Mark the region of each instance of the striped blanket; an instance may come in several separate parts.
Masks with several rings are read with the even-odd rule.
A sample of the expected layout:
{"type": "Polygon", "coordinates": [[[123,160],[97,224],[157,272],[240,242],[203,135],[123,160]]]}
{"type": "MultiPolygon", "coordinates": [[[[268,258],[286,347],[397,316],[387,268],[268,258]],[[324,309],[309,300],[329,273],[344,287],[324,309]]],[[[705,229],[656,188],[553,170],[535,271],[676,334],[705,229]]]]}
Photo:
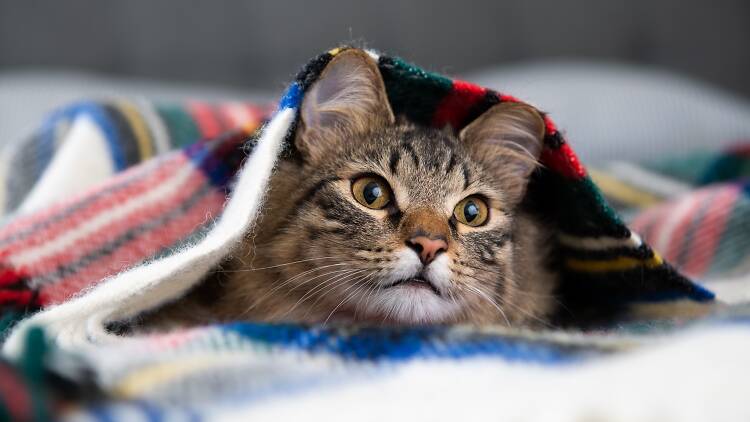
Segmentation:
{"type": "Polygon", "coordinates": [[[738,142],[736,146],[724,151],[696,150],[639,163],[612,162],[592,171],[593,177],[604,193],[638,233],[683,273],[700,280],[728,302],[745,302],[750,300],[750,236],[750,205],[748,177],[750,173],[750,147],[745,143],[738,142]]]}
{"type": "MultiPolygon", "coordinates": [[[[498,327],[432,327],[401,329],[366,327],[278,325],[245,322],[133,337],[122,323],[183,295],[228,255],[257,217],[269,175],[293,133],[299,105],[307,89],[340,48],[315,57],[292,82],[275,109],[246,104],[208,104],[164,105],[127,101],[80,103],[53,114],[34,136],[2,156],[4,223],[0,231],[0,310],[8,327],[0,367],[0,418],[84,420],[195,420],[394,419],[443,420],[495,418],[514,420],[748,420],[750,410],[743,393],[750,385],[750,339],[745,321],[748,310],[740,302],[697,320],[683,318],[684,310],[704,309],[715,303],[713,294],[679,273],[626,225],[604,197],[553,122],[547,117],[542,169],[532,180],[528,193],[555,225],[556,267],[563,281],[559,296],[571,312],[595,309],[619,316],[604,326],[537,331],[498,327]],[[636,319],[624,310],[645,310],[658,317],[636,319]]],[[[419,124],[460,129],[494,104],[517,98],[427,72],[401,60],[368,52],[377,60],[394,112],[419,124]]],[[[603,185],[621,187],[628,183],[602,172],[603,185]]]]}

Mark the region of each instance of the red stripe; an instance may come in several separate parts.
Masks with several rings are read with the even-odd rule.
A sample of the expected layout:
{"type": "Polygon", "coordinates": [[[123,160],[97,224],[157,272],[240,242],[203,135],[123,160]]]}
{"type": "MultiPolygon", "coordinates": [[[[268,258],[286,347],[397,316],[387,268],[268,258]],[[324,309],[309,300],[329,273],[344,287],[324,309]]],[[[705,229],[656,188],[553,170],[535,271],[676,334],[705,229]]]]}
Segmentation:
{"type": "Polygon", "coordinates": [[[0,305],[7,304],[11,304],[24,306],[30,304],[33,297],[33,292],[29,290],[0,290],[0,305]]]}
{"type": "MultiPolygon", "coordinates": [[[[154,163],[150,163],[147,168],[140,164],[134,168],[132,174],[129,169],[125,174],[114,176],[119,182],[125,183],[132,178],[133,172],[150,172],[147,176],[116,192],[105,194],[90,204],[58,222],[46,227],[31,235],[4,246],[0,251],[6,259],[12,259],[12,255],[21,251],[40,245],[60,236],[66,232],[74,229],[111,208],[119,206],[123,202],[140,195],[161,183],[179,168],[187,164],[188,159],[184,154],[178,153],[164,160],[156,167],[150,168],[154,163]]],[[[64,212],[68,208],[78,202],[85,200],[85,196],[76,198],[54,206],[55,212],[51,213],[46,211],[31,216],[27,223],[12,230],[10,228],[2,231],[2,235],[7,237],[35,222],[42,222],[64,212]]],[[[88,192],[88,195],[97,194],[103,188],[96,188],[88,192]]],[[[110,188],[114,183],[108,183],[110,188]]]]}
{"type": "Polygon", "coordinates": [[[740,196],[740,189],[736,186],[729,186],[724,188],[713,198],[711,206],[707,211],[703,220],[697,229],[691,245],[689,245],[688,258],[683,269],[688,275],[695,276],[699,276],[703,274],[707,271],[733,209],[733,206],[740,196]]]}
{"type": "Polygon", "coordinates": [[[516,97],[506,94],[500,94],[499,97],[501,102],[506,102],[521,103],[524,101],[522,101],[516,97]]]}
{"type": "MultiPolygon", "coordinates": [[[[642,233],[643,239],[653,247],[658,247],[656,243],[661,233],[661,230],[665,227],[665,223],[671,216],[674,209],[680,201],[674,201],[658,207],[656,211],[655,211],[649,224],[650,230],[647,232],[642,233]]],[[[661,253],[663,251],[657,251],[661,253]]]]}
{"type": "Polygon", "coordinates": [[[651,232],[654,228],[654,221],[663,215],[663,210],[671,208],[671,203],[651,207],[640,213],[628,224],[632,230],[640,235],[645,241],[652,238],[651,232]]]}
{"type": "Polygon", "coordinates": [[[78,272],[52,285],[42,287],[40,293],[40,300],[45,305],[62,302],[84,289],[94,285],[105,278],[123,270],[141,263],[146,259],[166,247],[173,245],[207,220],[205,216],[220,214],[226,198],[220,192],[212,192],[192,207],[188,212],[160,227],[146,236],[140,237],[125,244],[110,255],[105,256],[78,272]]]}
{"type": "Polygon", "coordinates": [[[219,135],[223,132],[223,128],[219,119],[215,116],[211,106],[203,102],[195,101],[188,102],[188,110],[197,124],[202,135],[202,138],[213,138],[219,135]]]}
{"type": "Polygon", "coordinates": [[[432,126],[442,128],[448,125],[455,129],[461,129],[465,123],[467,117],[469,113],[476,104],[483,100],[487,92],[486,89],[464,81],[454,80],[451,92],[444,98],[440,102],[436,109],[432,122],[432,126]]]}
{"type": "MultiPolygon", "coordinates": [[[[139,208],[117,220],[113,221],[84,237],[78,239],[72,244],[66,246],[63,251],[51,255],[47,255],[36,261],[24,266],[18,266],[31,277],[41,276],[52,272],[61,265],[65,265],[78,260],[92,252],[99,250],[107,243],[127,231],[146,222],[157,218],[184,201],[207,182],[205,175],[201,172],[195,169],[186,181],[175,189],[173,193],[147,206],[139,208]]],[[[127,201],[138,201],[139,197],[128,197],[127,201]]]]}
{"type": "Polygon", "coordinates": [[[227,103],[223,103],[214,106],[214,112],[219,120],[222,122],[222,126],[224,127],[225,131],[232,131],[235,127],[234,123],[234,119],[231,115],[229,111],[227,103]]]}
{"type": "Polygon", "coordinates": [[[210,110],[214,119],[221,128],[221,134],[225,134],[227,132],[231,130],[231,126],[228,123],[222,113],[219,106],[215,104],[210,104],[210,110]]]}
{"type": "Polygon", "coordinates": [[[0,272],[0,286],[6,286],[14,284],[23,279],[28,277],[28,275],[22,272],[15,269],[5,269],[0,272]]]}
{"type": "Polygon", "coordinates": [[[656,213],[656,210],[660,207],[656,206],[654,207],[648,208],[644,211],[637,214],[628,224],[628,225],[632,231],[639,234],[643,238],[647,237],[646,229],[656,213]]]}
{"type": "Polygon", "coordinates": [[[681,218],[678,223],[669,234],[668,245],[666,249],[665,258],[670,261],[676,261],[681,251],[685,245],[684,243],[686,231],[696,217],[695,213],[696,211],[707,197],[706,191],[699,191],[685,200],[692,202],[689,205],[688,211],[677,217],[681,218]]]}
{"type": "Polygon", "coordinates": [[[28,421],[32,420],[31,400],[28,388],[23,382],[16,372],[4,364],[0,364],[0,397],[12,420],[21,421],[28,421]]]}
{"type": "MultiPolygon", "coordinates": [[[[250,122],[248,123],[256,124],[262,120],[263,116],[262,110],[258,106],[254,104],[246,103],[242,103],[250,117],[250,122]]],[[[248,127],[248,124],[244,125],[248,127]]]]}
{"type": "Polygon", "coordinates": [[[545,130],[546,134],[551,135],[555,134],[557,132],[557,128],[554,122],[547,115],[544,116],[545,130]]]}
{"type": "Polygon", "coordinates": [[[543,165],[562,175],[567,178],[577,180],[583,179],[586,175],[585,169],[578,159],[578,158],[567,143],[563,143],[558,149],[544,148],[541,155],[540,160],[543,165]]]}

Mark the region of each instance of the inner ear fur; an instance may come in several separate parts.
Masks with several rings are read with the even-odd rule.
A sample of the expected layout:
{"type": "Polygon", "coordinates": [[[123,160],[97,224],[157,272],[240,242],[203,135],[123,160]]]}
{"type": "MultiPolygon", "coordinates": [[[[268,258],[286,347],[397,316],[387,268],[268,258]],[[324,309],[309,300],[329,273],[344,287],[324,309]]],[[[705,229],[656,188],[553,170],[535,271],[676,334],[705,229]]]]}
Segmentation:
{"type": "Polygon", "coordinates": [[[389,124],[393,124],[395,120],[389,104],[384,82],[376,63],[367,53],[361,50],[352,49],[344,51],[335,56],[322,72],[319,78],[306,92],[300,110],[300,122],[295,140],[296,147],[306,161],[315,162],[322,158],[328,150],[339,142],[346,141],[351,135],[366,133],[377,127],[389,124]]]}
{"type": "Polygon", "coordinates": [[[520,201],[528,183],[529,176],[538,167],[538,160],[542,152],[545,126],[541,113],[535,108],[527,104],[506,102],[493,106],[461,131],[459,137],[467,146],[475,159],[481,162],[487,169],[493,173],[502,186],[507,196],[514,202],[520,201]]]}

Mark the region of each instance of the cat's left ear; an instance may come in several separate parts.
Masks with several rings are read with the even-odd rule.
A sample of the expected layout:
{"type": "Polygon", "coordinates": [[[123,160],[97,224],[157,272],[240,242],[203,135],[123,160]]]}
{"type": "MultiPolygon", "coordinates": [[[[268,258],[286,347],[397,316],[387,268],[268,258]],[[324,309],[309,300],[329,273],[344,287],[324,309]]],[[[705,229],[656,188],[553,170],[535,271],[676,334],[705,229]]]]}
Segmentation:
{"type": "Polygon", "coordinates": [[[301,120],[295,143],[298,150],[306,161],[314,163],[326,154],[338,142],[350,141],[353,135],[365,133],[383,125],[392,124],[395,120],[389,104],[384,82],[375,60],[362,50],[352,49],[340,53],[333,58],[305,94],[300,111],[301,120]]]}
{"type": "Polygon", "coordinates": [[[536,169],[543,146],[545,127],[544,121],[539,111],[527,104],[506,102],[493,106],[460,132],[460,138],[469,148],[474,159],[482,163],[485,168],[494,174],[509,201],[515,204],[520,201],[526,189],[530,175],[536,169]]]}

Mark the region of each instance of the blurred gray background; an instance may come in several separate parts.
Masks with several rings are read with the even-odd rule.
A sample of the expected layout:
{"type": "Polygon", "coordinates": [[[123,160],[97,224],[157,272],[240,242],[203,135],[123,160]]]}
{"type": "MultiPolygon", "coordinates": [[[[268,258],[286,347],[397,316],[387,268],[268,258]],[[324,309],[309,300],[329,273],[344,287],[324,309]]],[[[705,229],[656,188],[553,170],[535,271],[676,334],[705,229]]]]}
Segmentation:
{"type": "Polygon", "coordinates": [[[596,58],[659,66],[693,76],[748,95],[750,91],[750,2],[743,0],[716,1],[642,0],[616,1],[587,0],[461,1],[333,1],[139,0],[117,1],[89,0],[0,0],[0,69],[49,66],[92,70],[120,75],[208,82],[267,88],[285,83],[300,64],[321,50],[347,40],[361,41],[388,53],[400,55],[434,70],[456,74],[490,65],[556,57],[596,58]]]}
{"type": "Polygon", "coordinates": [[[708,122],[681,132],[676,123],[668,134],[655,133],[651,126],[641,134],[645,146],[666,137],[687,138],[686,145],[705,145],[714,137],[728,143],[750,135],[746,97],[750,96],[750,2],[746,0],[695,1],[653,0],[607,1],[588,0],[460,1],[234,1],[140,0],[118,1],[90,0],[0,0],[0,137],[15,137],[39,118],[26,110],[46,109],[77,96],[105,95],[142,95],[166,98],[201,97],[269,98],[279,92],[307,59],[342,42],[352,42],[405,58],[428,69],[464,77],[531,100],[555,114],[579,141],[584,154],[597,159],[629,152],[630,148],[598,150],[596,145],[610,123],[597,120],[604,131],[592,132],[590,119],[605,107],[609,115],[640,107],[645,101],[659,105],[622,119],[625,125],[638,125],[646,118],[657,124],[667,116],[714,116],[708,122]],[[711,103],[709,109],[685,109],[693,101],[711,103]],[[715,130],[734,125],[738,128],[719,133],[715,130]],[[624,104],[611,103],[617,96],[624,96],[624,104]],[[728,122],[725,115],[740,112],[728,122]]]}

